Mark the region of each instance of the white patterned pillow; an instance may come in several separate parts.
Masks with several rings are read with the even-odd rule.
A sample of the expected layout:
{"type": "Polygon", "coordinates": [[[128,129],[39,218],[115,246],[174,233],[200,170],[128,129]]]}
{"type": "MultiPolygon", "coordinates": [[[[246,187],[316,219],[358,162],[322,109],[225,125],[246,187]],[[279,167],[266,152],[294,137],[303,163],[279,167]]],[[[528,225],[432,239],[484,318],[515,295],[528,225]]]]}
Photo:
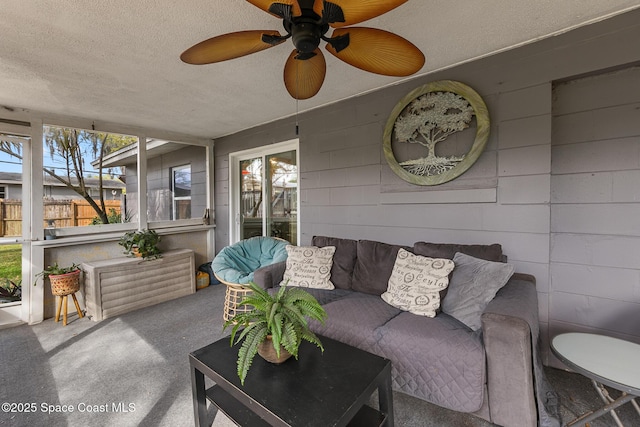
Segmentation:
{"type": "Polygon", "coordinates": [[[440,305],[440,292],[448,287],[448,275],[453,270],[455,265],[453,261],[448,259],[430,258],[413,254],[400,248],[388,284],[387,291],[381,295],[382,299],[394,307],[419,315],[435,318],[436,312],[440,305]]]}
{"type": "Polygon", "coordinates": [[[320,248],[313,246],[306,246],[308,247],[287,245],[286,249],[288,256],[286,263],[286,267],[281,286],[297,286],[301,287],[332,290],[335,288],[333,284],[330,280],[331,269],[333,262],[333,258],[336,248],[335,246],[328,246],[320,248]]]}

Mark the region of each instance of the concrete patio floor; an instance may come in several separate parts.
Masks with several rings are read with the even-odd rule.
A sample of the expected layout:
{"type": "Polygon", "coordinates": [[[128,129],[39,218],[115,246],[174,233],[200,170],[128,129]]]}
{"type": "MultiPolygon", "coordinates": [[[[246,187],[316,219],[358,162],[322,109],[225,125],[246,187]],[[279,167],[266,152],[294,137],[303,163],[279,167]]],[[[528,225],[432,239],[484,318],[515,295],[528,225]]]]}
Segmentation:
{"type": "MultiPolygon", "coordinates": [[[[0,330],[0,400],[4,402],[34,405],[32,412],[0,412],[0,426],[193,426],[193,411],[188,359],[188,353],[214,341],[228,333],[221,328],[224,287],[220,285],[207,288],[187,297],[139,310],[97,323],[86,318],[80,319],[73,315],[66,327],[49,319],[39,325],[26,325],[0,330]]],[[[444,409],[401,393],[394,393],[396,427],[436,427],[484,427],[492,425],[473,416],[444,409]]],[[[548,379],[561,396],[561,409],[564,422],[600,405],[599,398],[588,380],[580,375],[552,368],[546,368],[548,379]]],[[[640,418],[629,404],[617,412],[626,426],[640,426],[640,418]]],[[[611,416],[607,415],[591,423],[591,427],[616,425],[611,416]]],[[[219,417],[214,425],[224,427],[226,422],[219,417]]],[[[210,415],[213,421],[215,409],[211,408],[210,415]]]]}

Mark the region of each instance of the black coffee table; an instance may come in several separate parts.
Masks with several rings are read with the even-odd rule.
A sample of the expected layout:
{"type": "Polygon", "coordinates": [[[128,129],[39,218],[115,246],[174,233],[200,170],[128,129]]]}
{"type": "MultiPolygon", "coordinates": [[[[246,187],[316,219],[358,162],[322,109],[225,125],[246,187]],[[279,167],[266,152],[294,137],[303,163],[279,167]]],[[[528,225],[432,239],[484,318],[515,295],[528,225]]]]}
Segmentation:
{"type": "Polygon", "coordinates": [[[302,427],[357,426],[394,426],[391,382],[391,361],[320,335],[325,350],[323,354],[314,344],[303,342],[300,348],[298,361],[292,358],[280,365],[271,364],[256,356],[246,378],[244,387],[239,382],[236,363],[239,346],[230,347],[229,337],[222,339],[189,354],[196,426],[210,425],[207,419],[207,397],[226,415],[242,427],[263,426],[298,426],[302,427]],[[378,389],[379,411],[366,405],[375,389],[378,389]],[[216,382],[214,386],[205,391],[205,376],[216,382]]]}

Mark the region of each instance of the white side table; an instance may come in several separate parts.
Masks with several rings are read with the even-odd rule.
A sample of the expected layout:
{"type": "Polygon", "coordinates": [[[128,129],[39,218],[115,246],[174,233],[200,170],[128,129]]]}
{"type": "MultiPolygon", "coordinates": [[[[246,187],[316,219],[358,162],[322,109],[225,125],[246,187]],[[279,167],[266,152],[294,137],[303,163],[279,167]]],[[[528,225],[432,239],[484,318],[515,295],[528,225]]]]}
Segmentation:
{"type": "Polygon", "coordinates": [[[584,424],[607,413],[611,414],[618,426],[624,427],[615,412],[616,408],[626,403],[631,402],[640,416],[640,408],[634,398],[640,396],[640,345],[616,338],[601,335],[586,333],[565,333],[554,337],[551,344],[552,351],[563,363],[576,372],[590,378],[605,406],[595,411],[587,413],[565,425],[570,426],[580,423],[584,424]],[[611,398],[606,390],[605,385],[621,391],[622,395],[617,399],[611,398]]]}

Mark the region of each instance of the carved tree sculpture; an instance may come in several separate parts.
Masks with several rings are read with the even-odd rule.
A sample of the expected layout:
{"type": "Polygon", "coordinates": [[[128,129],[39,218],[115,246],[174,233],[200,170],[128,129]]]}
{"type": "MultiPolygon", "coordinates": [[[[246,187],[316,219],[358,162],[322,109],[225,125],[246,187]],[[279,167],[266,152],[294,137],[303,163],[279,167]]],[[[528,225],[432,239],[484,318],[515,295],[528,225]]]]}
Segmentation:
{"type": "Polygon", "coordinates": [[[428,153],[426,157],[405,161],[398,164],[413,175],[428,176],[438,175],[455,167],[466,156],[437,157],[435,149],[436,144],[444,140],[451,134],[468,128],[474,114],[474,109],[464,97],[452,92],[430,92],[417,98],[409,104],[405,113],[397,118],[394,128],[397,141],[408,143],[417,143],[427,148],[428,153]]]}

